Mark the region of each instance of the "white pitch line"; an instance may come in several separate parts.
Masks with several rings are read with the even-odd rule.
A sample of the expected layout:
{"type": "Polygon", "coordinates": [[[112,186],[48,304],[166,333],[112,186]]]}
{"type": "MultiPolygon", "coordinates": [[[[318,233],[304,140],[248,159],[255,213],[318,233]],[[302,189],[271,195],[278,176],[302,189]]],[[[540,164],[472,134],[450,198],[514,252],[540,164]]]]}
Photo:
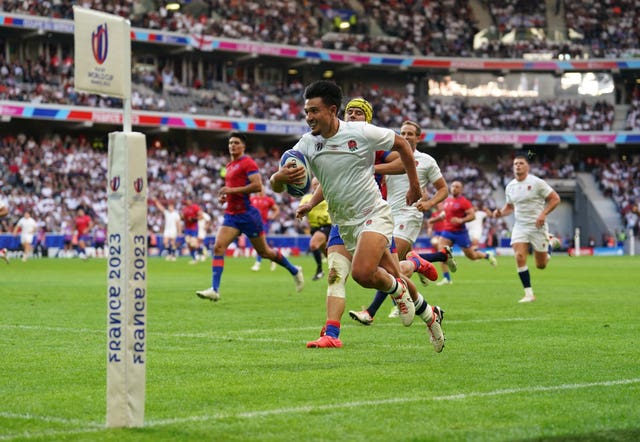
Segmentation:
{"type": "MultiPolygon", "coordinates": [[[[69,425],[87,425],[87,423],[78,419],[70,419],[54,417],[47,417],[37,416],[30,413],[22,413],[0,412],[0,417],[9,419],[18,420],[37,420],[48,423],[60,424],[69,425]]],[[[93,425],[98,426],[101,424],[90,424],[93,425]]]]}
{"type": "MultiPolygon", "coordinates": [[[[305,343],[308,339],[289,339],[281,337],[293,333],[311,331],[318,332],[319,326],[306,326],[304,327],[296,327],[272,329],[254,329],[228,330],[218,333],[209,331],[192,333],[178,332],[148,331],[148,336],[175,338],[183,338],[203,340],[215,340],[223,343],[227,341],[244,342],[295,344],[305,343]],[[267,333],[269,337],[259,337],[267,333]]],[[[105,334],[104,330],[80,328],[79,329],[36,325],[22,325],[0,324],[0,329],[5,329],[54,332],[100,335],[105,334]]],[[[539,318],[502,318],[500,319],[481,319],[447,320],[445,324],[490,323],[494,324],[498,322],[508,323],[512,322],[543,321],[539,318]]],[[[375,328],[395,327],[405,329],[396,322],[376,323],[375,328]]],[[[422,349],[421,345],[404,345],[399,347],[395,343],[391,348],[416,349],[422,349]]],[[[354,322],[344,322],[342,328],[360,328],[364,326],[354,322]]],[[[414,327],[419,327],[423,324],[416,321],[414,327]]],[[[378,344],[383,348],[389,346],[384,344],[378,344]]]]}
{"type": "MultiPolygon", "coordinates": [[[[9,324],[0,324],[0,329],[23,330],[32,330],[39,331],[90,334],[101,334],[106,333],[104,329],[70,328],[35,325],[9,324]]],[[[316,325],[312,326],[270,329],[245,329],[232,331],[226,330],[224,337],[239,334],[267,334],[289,333],[299,331],[307,331],[320,330],[320,326],[316,325]]],[[[446,319],[446,325],[452,324],[456,325],[470,323],[486,323],[543,321],[546,319],[526,317],[528,318],[503,318],[452,320],[446,319]]],[[[184,333],[185,332],[167,332],[148,330],[149,335],[199,339],[206,338],[221,338],[221,335],[210,332],[184,333]]],[[[400,322],[388,322],[386,323],[376,323],[374,328],[387,327],[398,327],[400,322]]],[[[348,327],[362,327],[354,322],[343,322],[342,325],[348,327]]],[[[414,325],[422,325],[417,320],[414,325]]]]}
{"type": "Polygon", "coordinates": [[[16,420],[34,420],[46,423],[65,425],[73,425],[81,428],[73,430],[58,430],[35,432],[29,431],[18,434],[10,435],[4,435],[0,434],[0,441],[7,441],[15,439],[20,439],[43,438],[50,439],[58,435],[63,436],[101,431],[105,428],[104,424],[98,423],[89,423],[81,421],[77,419],[68,419],[55,417],[41,416],[37,416],[29,413],[23,414],[4,412],[0,412],[0,418],[16,420]]]}
{"type": "Polygon", "coordinates": [[[329,410],[359,408],[365,406],[372,406],[392,404],[400,404],[413,402],[436,401],[448,401],[490,397],[511,394],[574,390],[585,388],[606,387],[625,385],[640,383],[640,378],[588,383],[564,384],[553,386],[538,386],[495,390],[487,392],[475,392],[438,396],[406,398],[393,398],[374,400],[347,402],[340,404],[334,402],[330,404],[302,406],[269,410],[261,410],[224,414],[216,414],[208,416],[193,416],[185,418],[177,418],[162,420],[149,420],[145,424],[152,427],[170,425],[188,422],[202,422],[212,420],[220,420],[230,418],[236,419],[241,418],[249,419],[259,417],[315,412],[329,410]]]}
{"type": "MultiPolygon", "coordinates": [[[[454,401],[517,394],[564,391],[589,388],[614,387],[640,383],[640,378],[625,379],[586,383],[562,384],[558,385],[502,389],[485,392],[475,392],[461,393],[439,396],[394,398],[336,403],[317,405],[312,404],[303,406],[249,411],[234,413],[221,413],[203,416],[192,416],[181,418],[150,420],[145,421],[145,427],[160,427],[193,422],[204,422],[228,419],[251,419],[264,417],[315,412],[328,410],[360,408],[364,406],[373,406],[431,401],[454,401]]],[[[102,424],[88,422],[85,428],[71,429],[67,431],[58,431],[35,433],[28,432],[10,435],[0,435],[0,440],[5,441],[16,439],[27,439],[95,432],[99,431],[102,424]]],[[[78,424],[78,420],[68,420],[43,416],[22,415],[0,412],[0,417],[8,418],[33,419],[45,422],[68,423],[74,425],[78,424]]]]}
{"type": "Polygon", "coordinates": [[[68,436],[80,434],[97,433],[105,430],[105,426],[101,424],[100,428],[93,427],[91,428],[82,428],[71,430],[32,432],[28,432],[12,435],[0,435],[0,441],[9,441],[19,439],[19,440],[38,439],[54,440],[58,437],[62,438],[68,436]]]}

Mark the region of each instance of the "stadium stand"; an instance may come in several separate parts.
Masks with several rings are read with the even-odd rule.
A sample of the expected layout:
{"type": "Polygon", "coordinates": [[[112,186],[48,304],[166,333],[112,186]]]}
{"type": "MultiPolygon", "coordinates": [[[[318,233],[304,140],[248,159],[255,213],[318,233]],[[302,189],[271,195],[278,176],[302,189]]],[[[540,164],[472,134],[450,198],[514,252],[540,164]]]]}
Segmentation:
{"type": "MultiPolygon", "coordinates": [[[[345,2],[327,1],[321,3],[292,1],[270,2],[263,0],[224,2],[217,0],[209,0],[187,4],[179,11],[166,10],[164,2],[149,2],[146,8],[140,1],[95,1],[82,4],[94,9],[130,18],[134,27],[188,34],[196,34],[262,42],[337,49],[360,52],[449,56],[478,56],[519,58],[528,53],[552,52],[555,57],[569,55],[573,58],[587,56],[613,58],[638,55],[640,34],[637,24],[638,13],[633,0],[613,0],[603,3],[588,1],[563,1],[529,2],[510,0],[474,2],[492,17],[492,38],[483,46],[473,47],[474,36],[479,30],[472,5],[466,0],[443,0],[432,2],[385,2],[374,0],[355,1],[346,7],[345,2]],[[557,39],[546,31],[550,21],[546,17],[557,16],[563,11],[562,38],[557,39]],[[348,31],[341,30],[338,25],[343,22],[349,23],[348,31]],[[532,29],[544,32],[531,34],[532,29]],[[554,4],[553,8],[546,7],[547,3],[554,4]]],[[[2,11],[7,12],[72,20],[71,2],[11,1],[2,2],[2,11]]]]}
{"type": "MultiPolygon", "coordinates": [[[[420,106],[412,92],[416,85],[398,89],[371,86],[352,89],[350,95],[367,97],[374,107],[374,124],[398,128],[403,120],[409,119],[421,122],[425,128],[480,130],[558,131],[569,130],[577,131],[612,130],[614,121],[614,106],[607,101],[545,100],[513,99],[506,98],[490,103],[470,103],[466,100],[458,99],[451,101],[431,100],[427,106],[420,106]]],[[[240,118],[251,118],[300,120],[304,118],[300,84],[296,82],[286,86],[231,82],[212,84],[210,89],[187,88],[176,83],[173,75],[162,83],[161,92],[154,91],[153,81],[147,78],[168,77],[164,71],[133,76],[132,109],[159,111],[183,111],[240,118]]],[[[9,64],[0,53],[0,99],[33,103],[58,104],[104,108],[122,108],[122,100],[75,92],[69,70],[72,63],[62,72],[43,60],[35,65],[28,60],[17,60],[9,64]]],[[[627,120],[632,123],[636,118],[634,112],[627,120]]]]}
{"type": "MultiPolygon", "coordinates": [[[[592,169],[587,157],[603,164],[623,157],[634,158],[634,132],[616,134],[615,130],[639,130],[637,71],[623,60],[588,63],[588,71],[577,60],[584,57],[632,56],[638,39],[636,12],[628,1],[612,0],[610,9],[586,2],[546,2],[445,0],[433,2],[383,2],[372,0],[341,2],[246,1],[222,2],[211,0],[187,4],[178,12],[167,11],[161,1],[156,8],[146,8],[142,2],[96,0],[82,5],[131,18],[133,26],[159,33],[167,42],[150,44],[150,38],[134,41],[133,109],[167,115],[214,116],[214,124],[224,128],[258,119],[264,132],[253,134],[263,170],[273,170],[278,152],[291,144],[292,136],[304,128],[301,94],[304,83],[326,75],[340,83],[348,96],[364,96],[373,104],[376,124],[397,128],[404,119],[414,119],[430,130],[421,146],[444,164],[448,179],[460,178],[474,183],[473,196],[477,203],[493,208],[497,191],[508,177],[511,149],[540,143],[553,153],[533,171],[556,180],[574,180],[574,170],[592,169]],[[239,49],[213,52],[202,47],[216,37],[226,38],[239,49]],[[561,39],[541,37],[535,31],[545,27],[549,37],[552,25],[566,29],[561,39]],[[349,63],[330,63],[326,57],[345,57],[373,53],[349,63]],[[308,51],[308,58],[293,58],[281,54],[290,49],[308,51]],[[433,63],[438,67],[416,69],[422,63],[433,63]],[[452,93],[454,84],[469,95],[452,93]],[[578,92],[588,84],[595,94],[578,92]],[[486,26],[485,43],[476,44],[486,26]],[[284,132],[278,132],[282,122],[291,122],[284,132]],[[273,43],[296,45],[274,49],[273,43]],[[329,49],[342,51],[329,54],[316,52],[329,49]],[[513,62],[493,59],[489,57],[513,58],[513,62]],[[535,60],[559,58],[561,63],[535,60]],[[422,55],[438,56],[434,59],[415,58],[422,55]],[[350,30],[339,29],[346,20],[350,30]],[[570,78],[563,74],[575,68],[570,78]],[[473,162],[474,155],[485,160],[473,162]]],[[[70,109],[119,109],[121,100],[81,93],[73,89],[73,50],[68,33],[72,12],[70,2],[6,1],[0,7],[7,32],[0,39],[0,105],[3,131],[1,172],[3,189],[18,211],[37,206],[46,231],[64,231],[70,212],[79,204],[91,205],[95,218],[105,221],[105,208],[91,202],[103,197],[102,181],[96,177],[104,160],[104,134],[116,127],[92,121],[46,123],[25,131],[34,106],[45,105],[43,115],[67,115],[70,109]],[[47,17],[47,32],[34,32],[20,24],[23,17],[47,17]],[[41,158],[62,168],[54,173],[42,168],[41,158]],[[58,214],[46,210],[66,199],[58,214]]],[[[197,194],[216,220],[220,212],[212,197],[223,161],[220,131],[174,132],[176,128],[153,125],[137,128],[148,133],[150,183],[159,193],[178,200],[184,195],[197,194]]],[[[300,225],[291,219],[291,210],[275,227],[276,232],[300,232],[300,225]]],[[[635,224],[633,202],[618,206],[626,226],[635,224]]],[[[150,227],[155,231],[162,219],[150,208],[150,227]]],[[[638,173],[630,173],[630,183],[638,189],[638,173]]],[[[279,200],[290,210],[296,202],[279,200]]],[[[506,226],[489,226],[498,233],[506,226]]],[[[4,219],[3,232],[11,221],[4,219]]]]}

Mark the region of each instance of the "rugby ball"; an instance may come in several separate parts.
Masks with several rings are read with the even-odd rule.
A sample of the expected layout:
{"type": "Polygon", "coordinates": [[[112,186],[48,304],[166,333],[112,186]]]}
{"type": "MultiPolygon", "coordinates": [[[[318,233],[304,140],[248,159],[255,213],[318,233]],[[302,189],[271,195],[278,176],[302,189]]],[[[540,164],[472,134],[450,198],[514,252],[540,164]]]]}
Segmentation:
{"type": "Polygon", "coordinates": [[[305,176],[303,182],[300,184],[286,184],[286,190],[290,195],[298,198],[303,196],[309,192],[311,187],[311,177],[306,160],[303,154],[296,150],[290,149],[283,153],[280,160],[280,168],[288,167],[292,164],[296,167],[302,167],[305,171],[305,176]]]}

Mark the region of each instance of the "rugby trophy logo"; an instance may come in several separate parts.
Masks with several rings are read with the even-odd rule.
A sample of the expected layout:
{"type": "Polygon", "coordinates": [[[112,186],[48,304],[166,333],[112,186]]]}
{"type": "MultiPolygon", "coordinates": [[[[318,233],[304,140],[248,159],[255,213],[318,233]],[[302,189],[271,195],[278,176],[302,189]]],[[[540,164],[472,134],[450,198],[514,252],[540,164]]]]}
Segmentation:
{"type": "Polygon", "coordinates": [[[115,192],[119,189],[120,185],[120,177],[119,175],[115,175],[110,181],[110,187],[113,192],[115,192]]]}
{"type": "Polygon", "coordinates": [[[108,33],[107,22],[98,26],[95,31],[92,32],[92,50],[95,61],[101,66],[107,59],[109,42],[108,37],[108,33]]]}
{"type": "Polygon", "coordinates": [[[133,183],[134,190],[138,193],[140,193],[143,189],[144,185],[144,181],[142,177],[138,177],[140,178],[135,179],[133,183]]]}

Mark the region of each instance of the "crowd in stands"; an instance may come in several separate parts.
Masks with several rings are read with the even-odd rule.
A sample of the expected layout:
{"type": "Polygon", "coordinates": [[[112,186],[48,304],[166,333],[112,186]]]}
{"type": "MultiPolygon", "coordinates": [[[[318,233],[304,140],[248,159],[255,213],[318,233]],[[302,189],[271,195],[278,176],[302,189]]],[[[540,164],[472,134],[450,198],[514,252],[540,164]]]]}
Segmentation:
{"type": "MultiPolygon", "coordinates": [[[[6,135],[0,138],[0,189],[8,200],[12,213],[0,221],[0,233],[12,233],[15,222],[26,210],[30,210],[43,232],[52,232],[72,235],[73,219],[78,209],[82,208],[94,219],[96,232],[103,232],[107,223],[106,182],[107,154],[101,140],[84,137],[54,135],[41,138],[20,134],[16,136],[6,135]]],[[[223,208],[217,203],[216,192],[224,183],[221,172],[228,161],[228,154],[224,149],[213,151],[186,151],[164,146],[158,143],[148,150],[149,200],[156,198],[165,203],[174,202],[179,210],[186,199],[191,199],[213,218],[209,234],[214,234],[223,216],[223,208]]],[[[459,180],[465,183],[465,196],[471,200],[477,210],[490,211],[497,207],[495,191],[501,189],[513,178],[510,157],[499,158],[495,173],[488,173],[471,159],[454,155],[437,158],[447,182],[459,180]]],[[[640,157],[620,162],[593,161],[591,165],[603,191],[614,199],[627,226],[638,233],[640,190],[640,157]]],[[[267,193],[275,199],[281,209],[281,215],[272,225],[270,234],[294,235],[304,233],[306,225],[295,218],[296,200],[286,194],[273,194],[268,185],[268,178],[278,167],[279,150],[250,152],[260,168],[267,193]]],[[[575,170],[570,158],[559,155],[551,159],[532,160],[532,173],[544,178],[575,178],[575,170]]],[[[486,219],[485,224],[485,237],[495,245],[496,238],[509,236],[509,228],[505,220],[486,219]]],[[[149,231],[159,235],[163,229],[163,214],[150,202],[148,216],[149,231]]]]}
{"type": "Polygon", "coordinates": [[[512,29],[542,28],[546,28],[547,23],[546,18],[546,2],[528,2],[509,0],[484,0],[483,3],[489,11],[496,26],[501,33],[505,33],[512,29]]]}
{"type": "MultiPolygon", "coordinates": [[[[470,105],[465,100],[443,101],[432,99],[427,103],[416,103],[413,83],[402,89],[378,88],[372,85],[355,88],[346,95],[363,96],[374,103],[376,124],[396,128],[405,118],[419,121],[425,129],[478,130],[605,131],[613,129],[614,113],[612,105],[604,101],[595,103],[573,100],[542,100],[530,101],[506,99],[489,104],[470,105]]],[[[231,80],[225,84],[195,79],[192,84],[185,84],[164,66],[157,71],[134,72],[132,108],[142,110],[220,115],[235,118],[258,118],[300,121],[303,117],[300,84],[280,85],[241,83],[231,80]],[[189,101],[172,102],[170,95],[183,95],[189,101]]],[[[302,30],[327,28],[321,21],[330,17],[329,11],[344,9],[344,4],[334,0],[316,7],[313,2],[305,3],[289,1],[267,4],[263,1],[240,1],[227,4],[214,0],[205,1],[198,13],[216,19],[194,19],[187,11],[174,13],[163,8],[147,12],[130,0],[114,1],[97,0],[83,3],[87,7],[129,17],[139,26],[187,32],[208,32],[205,28],[232,21],[260,30],[235,37],[263,41],[278,41],[271,27],[290,35],[311,34],[302,30]],[[311,21],[308,25],[297,22],[311,21]],[[308,13],[300,13],[304,7],[308,13]],[[296,26],[290,24],[295,18],[296,26]]],[[[444,0],[436,2],[384,2],[377,0],[363,0],[361,4],[367,12],[367,20],[373,20],[383,29],[387,43],[413,40],[416,47],[438,46],[435,55],[447,55],[450,48],[455,55],[474,55],[466,44],[472,40],[473,16],[467,0],[444,0]]],[[[35,103],[121,108],[121,100],[74,91],[72,75],[73,61],[72,54],[46,56],[42,53],[37,60],[26,59],[7,62],[0,50],[0,99],[35,103]]],[[[617,12],[630,5],[629,0],[611,0],[609,9],[590,1],[566,3],[566,15],[586,29],[590,45],[601,33],[609,47],[622,40],[628,43],[640,40],[629,23],[638,21],[635,9],[625,15],[617,12]]],[[[544,2],[524,2],[513,0],[502,0],[498,2],[487,2],[485,6],[500,29],[512,27],[540,27],[546,24],[544,2]]],[[[0,4],[0,10],[72,19],[71,2],[5,1],[0,4]]],[[[625,125],[625,130],[637,130],[640,126],[637,100],[633,100],[625,125]]],[[[528,42],[517,41],[507,47],[509,52],[521,45],[536,45],[535,39],[528,42]]],[[[404,53],[393,43],[389,49],[395,53],[404,53]]],[[[362,34],[343,34],[361,40],[362,34]]],[[[522,56],[504,53],[499,56],[522,56]]],[[[351,48],[361,52],[367,48],[351,48]]]]}
{"type": "Polygon", "coordinates": [[[640,131],[640,86],[636,85],[634,89],[632,94],[631,101],[627,114],[625,122],[625,130],[634,131],[640,131]]]}
{"type": "MultiPolygon", "coordinates": [[[[106,189],[107,155],[101,142],[84,137],[60,136],[47,136],[40,139],[23,134],[0,137],[0,187],[8,199],[13,214],[2,220],[2,232],[11,232],[13,224],[24,211],[30,209],[46,232],[60,232],[70,221],[79,207],[84,207],[98,225],[107,225],[106,189]]],[[[224,210],[217,202],[215,190],[223,186],[221,172],[228,161],[228,154],[223,150],[215,152],[193,151],[185,152],[157,145],[148,151],[149,196],[162,202],[173,201],[178,207],[187,199],[194,199],[213,219],[211,232],[215,232],[224,210]]],[[[468,195],[478,206],[496,207],[491,198],[495,185],[478,166],[466,161],[444,159],[441,165],[447,180],[459,179],[471,184],[468,195]]],[[[304,226],[293,217],[297,201],[285,194],[272,194],[267,184],[266,189],[281,207],[281,218],[272,224],[272,233],[293,234],[302,232],[304,226]]],[[[278,166],[279,151],[261,152],[251,153],[263,174],[264,184],[278,166]]],[[[148,221],[151,231],[162,233],[163,216],[154,206],[150,204],[148,221]]]]}
{"type": "MultiPolygon", "coordinates": [[[[499,36],[480,48],[473,48],[473,36],[479,29],[468,0],[402,1],[360,0],[358,10],[350,11],[351,5],[335,0],[327,0],[319,4],[315,2],[286,0],[275,2],[260,0],[225,2],[221,0],[205,0],[186,5],[179,11],[166,10],[164,1],[153,7],[131,0],[88,0],[80,4],[84,6],[129,18],[134,27],[262,42],[363,52],[441,56],[519,57],[531,52],[553,52],[555,56],[570,54],[574,57],[624,57],[640,53],[640,27],[638,23],[638,10],[635,0],[581,1],[557,1],[555,11],[546,11],[545,2],[528,2],[516,0],[484,1],[480,3],[490,15],[499,36]],[[516,30],[519,35],[533,28],[546,28],[548,13],[559,15],[561,2],[564,6],[566,28],[573,30],[572,39],[558,42],[542,36],[512,39],[511,43],[504,43],[502,36],[516,30]],[[335,32],[335,17],[346,11],[352,22],[351,32],[335,32]],[[379,35],[372,29],[378,29],[383,33],[379,35]]],[[[72,19],[72,2],[55,2],[5,0],[0,5],[1,11],[66,19],[72,19]]]]}
{"type": "Polygon", "coordinates": [[[636,0],[608,0],[604,2],[589,0],[564,1],[566,26],[574,29],[582,35],[582,43],[590,49],[592,57],[621,58],[640,55],[640,12],[636,0]]]}
{"type": "MultiPolygon", "coordinates": [[[[506,43],[493,39],[478,49],[473,47],[473,36],[479,30],[468,0],[406,1],[359,0],[367,17],[357,14],[350,33],[335,29],[335,15],[348,4],[334,0],[321,2],[284,0],[276,2],[261,0],[224,2],[220,0],[202,0],[198,11],[188,8],[174,13],[162,6],[145,11],[141,2],[130,0],[87,0],[80,5],[130,18],[134,27],[210,36],[331,49],[408,55],[519,58],[525,53],[550,51],[571,56],[622,57],[640,53],[639,11],[634,0],[557,2],[556,16],[564,5],[564,22],[583,38],[569,42],[556,42],[533,38],[506,43]],[[379,28],[383,34],[368,31],[379,28]]],[[[46,231],[66,231],[77,207],[90,207],[93,218],[105,224],[104,181],[106,154],[86,138],[56,136],[40,140],[23,135],[0,138],[0,184],[18,213],[30,207],[46,231]]],[[[396,128],[406,119],[416,120],[426,129],[529,131],[612,131],[615,111],[608,101],[502,99],[486,103],[471,103],[461,99],[442,100],[433,98],[423,104],[416,101],[415,83],[396,89],[360,84],[345,92],[347,96],[364,96],[374,106],[374,124],[396,128]]],[[[133,109],[218,115],[236,118],[252,118],[300,121],[304,118],[301,82],[273,85],[231,81],[225,83],[195,80],[193,84],[183,84],[166,65],[160,70],[135,71],[132,101],[133,109]],[[188,97],[188,106],[174,107],[171,95],[188,97]]],[[[77,92],[73,86],[73,54],[40,55],[37,59],[7,61],[0,49],[0,100],[85,106],[97,108],[122,107],[121,100],[77,92]]],[[[222,213],[211,190],[221,184],[219,172],[228,159],[226,153],[219,156],[197,152],[177,155],[173,150],[160,148],[149,151],[150,191],[179,202],[187,195],[200,195],[203,207],[214,217],[213,232],[222,213]]],[[[483,1],[500,36],[513,30],[546,27],[546,2],[525,2],[517,0],[483,1]]],[[[626,164],[603,167],[603,190],[612,194],[628,224],[637,226],[637,167],[626,164]]],[[[490,191],[505,184],[511,169],[508,160],[495,178],[488,178],[472,164],[444,161],[447,180],[479,181],[471,196],[479,207],[493,207],[490,191]]],[[[28,0],[7,0],[0,2],[0,11],[65,19],[73,19],[72,2],[28,0]]],[[[290,233],[302,230],[291,214],[292,202],[284,195],[274,195],[285,208],[281,220],[274,224],[274,233],[290,233]]],[[[571,177],[573,170],[570,162],[536,164],[532,172],[543,177],[571,177]]],[[[635,87],[624,129],[640,131],[640,89],[635,87]]],[[[255,156],[267,178],[278,165],[273,154],[255,156]]],[[[162,216],[150,206],[150,230],[161,231],[162,216]]],[[[9,231],[11,219],[3,219],[2,231],[9,231]]]]}
{"type": "MultiPolygon", "coordinates": [[[[463,130],[548,131],[611,131],[614,120],[614,106],[606,101],[591,103],[573,100],[547,100],[501,99],[492,103],[470,104],[460,99],[444,101],[433,99],[421,106],[415,98],[415,84],[407,84],[403,89],[397,89],[360,85],[346,92],[348,96],[363,96],[371,102],[374,108],[374,123],[388,127],[399,127],[402,121],[409,119],[420,122],[423,128],[438,129],[463,130]]],[[[164,69],[156,73],[144,73],[134,76],[134,83],[145,86],[143,93],[134,87],[132,95],[132,108],[142,110],[188,112],[219,115],[235,118],[252,118],[300,121],[304,119],[302,94],[303,86],[299,81],[271,86],[236,82],[212,85],[216,89],[211,91],[190,89],[176,92],[175,77],[164,69]],[[194,93],[187,109],[174,109],[168,104],[165,91],[171,94],[194,93]],[[160,86],[155,86],[156,78],[160,78],[160,86]],[[154,92],[151,86],[159,88],[160,92],[154,92]]],[[[0,99],[40,104],[44,103],[86,106],[95,108],[122,107],[120,99],[75,92],[71,73],[72,61],[58,62],[45,59],[7,62],[0,53],[0,99]]],[[[637,121],[636,116],[628,121],[637,121]]]]}
{"type": "MultiPolygon", "coordinates": [[[[13,225],[25,210],[31,210],[33,216],[40,224],[40,228],[48,232],[62,232],[69,228],[78,208],[83,208],[93,219],[97,228],[106,226],[107,220],[106,185],[107,165],[107,155],[102,141],[81,137],[53,135],[39,139],[22,134],[16,136],[6,135],[0,138],[0,188],[8,200],[12,213],[1,221],[0,232],[13,232],[13,225]]],[[[203,152],[179,152],[156,145],[148,154],[149,198],[159,198],[164,204],[171,199],[179,208],[185,200],[191,198],[213,217],[211,232],[215,232],[224,211],[217,202],[215,190],[224,185],[220,173],[228,161],[228,154],[223,149],[217,153],[203,152]]],[[[295,220],[293,199],[286,194],[273,195],[282,208],[282,218],[273,223],[272,233],[300,233],[304,226],[295,220]]],[[[266,184],[269,176],[278,168],[278,155],[258,153],[253,156],[264,174],[263,180],[266,184]]],[[[150,203],[148,220],[150,231],[161,233],[163,228],[163,215],[150,203]]]]}
{"type": "Polygon", "coordinates": [[[615,119],[614,106],[606,101],[599,101],[588,105],[585,101],[567,100],[549,100],[501,99],[489,104],[469,104],[465,101],[459,100],[444,102],[437,100],[430,101],[429,106],[431,111],[428,120],[421,120],[425,127],[436,127],[449,129],[480,130],[527,131],[611,131],[615,119]]]}
{"type": "Polygon", "coordinates": [[[599,185],[602,192],[606,195],[612,198],[621,214],[624,222],[624,226],[627,231],[631,229],[637,237],[640,232],[640,155],[635,155],[631,157],[625,157],[612,161],[605,161],[599,162],[593,170],[593,174],[599,185]]]}
{"type": "Polygon", "coordinates": [[[375,20],[386,35],[398,38],[408,46],[414,49],[414,54],[469,56],[473,55],[473,36],[478,31],[474,17],[467,0],[447,0],[432,2],[413,2],[370,0],[362,0],[362,5],[369,15],[375,20]]]}

